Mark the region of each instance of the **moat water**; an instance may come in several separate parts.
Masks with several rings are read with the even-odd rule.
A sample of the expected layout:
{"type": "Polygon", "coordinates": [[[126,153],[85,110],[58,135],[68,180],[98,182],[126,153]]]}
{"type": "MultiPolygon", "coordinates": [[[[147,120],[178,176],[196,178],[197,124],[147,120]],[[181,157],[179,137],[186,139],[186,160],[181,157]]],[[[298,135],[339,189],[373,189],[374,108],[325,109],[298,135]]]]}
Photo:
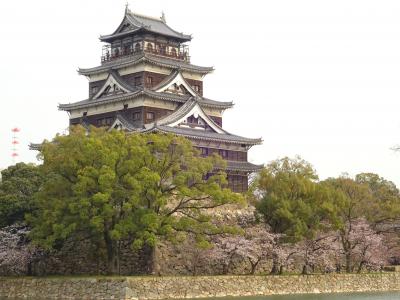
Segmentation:
{"type": "MultiPolygon", "coordinates": [[[[315,294],[293,295],[286,295],[266,296],[244,297],[234,297],[212,298],[204,298],[200,300],[265,300],[400,300],[400,292],[377,292],[375,293],[347,293],[325,294],[315,294]]],[[[47,300],[47,297],[35,298],[29,300],[47,300]]],[[[9,298],[1,298],[0,296],[0,300],[14,300],[9,298]]],[[[188,299],[191,300],[198,300],[200,299],[188,299]]]]}
{"type": "Polygon", "coordinates": [[[318,294],[296,295],[285,295],[269,296],[245,297],[233,298],[229,297],[225,298],[220,298],[218,299],[231,300],[400,300],[400,292],[379,292],[375,293],[348,293],[326,294],[318,294]]]}

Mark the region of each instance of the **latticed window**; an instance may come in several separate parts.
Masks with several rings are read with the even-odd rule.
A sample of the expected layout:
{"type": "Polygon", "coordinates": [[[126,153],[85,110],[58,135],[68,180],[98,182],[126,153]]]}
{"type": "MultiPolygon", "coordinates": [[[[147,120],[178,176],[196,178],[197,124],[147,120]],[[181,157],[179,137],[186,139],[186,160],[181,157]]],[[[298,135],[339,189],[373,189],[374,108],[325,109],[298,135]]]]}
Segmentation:
{"type": "Polygon", "coordinates": [[[135,46],[135,52],[140,52],[141,48],[141,47],[140,43],[136,43],[135,46]]]}
{"type": "Polygon", "coordinates": [[[137,86],[141,86],[142,84],[142,77],[140,76],[138,76],[134,78],[134,85],[137,86]]]}
{"type": "Polygon", "coordinates": [[[240,192],[245,192],[247,189],[247,178],[246,176],[236,175],[229,175],[228,178],[228,184],[230,189],[235,192],[242,193],[240,192]]]}
{"type": "Polygon", "coordinates": [[[93,86],[91,89],[92,96],[93,95],[94,95],[98,92],[99,88],[97,86],[93,86]]]}
{"type": "Polygon", "coordinates": [[[107,117],[105,118],[97,119],[97,125],[100,126],[110,126],[112,124],[113,118],[111,117],[107,117]]]}
{"type": "Polygon", "coordinates": [[[201,147],[200,149],[202,157],[203,156],[207,156],[209,152],[209,149],[204,147],[201,147]]]}
{"type": "Polygon", "coordinates": [[[227,158],[228,156],[228,151],[223,149],[219,149],[219,155],[223,158],[227,158]]]}
{"type": "Polygon", "coordinates": [[[146,119],[149,120],[153,120],[154,118],[154,112],[147,112],[146,115],[146,119]]]}
{"type": "Polygon", "coordinates": [[[173,56],[177,56],[177,52],[175,48],[172,48],[171,51],[171,55],[173,56]]]}
{"type": "Polygon", "coordinates": [[[136,121],[141,119],[141,113],[139,112],[134,112],[133,115],[133,120],[136,121]]]}

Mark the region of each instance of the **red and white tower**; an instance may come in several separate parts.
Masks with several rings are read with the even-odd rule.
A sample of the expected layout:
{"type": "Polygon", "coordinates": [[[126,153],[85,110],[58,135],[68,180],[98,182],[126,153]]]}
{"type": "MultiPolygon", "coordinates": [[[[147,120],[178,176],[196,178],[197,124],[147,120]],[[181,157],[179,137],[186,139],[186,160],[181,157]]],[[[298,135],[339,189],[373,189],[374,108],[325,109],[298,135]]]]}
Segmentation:
{"type": "Polygon", "coordinates": [[[17,160],[19,155],[18,152],[18,144],[19,146],[18,134],[20,131],[20,129],[16,127],[14,128],[12,128],[12,152],[11,157],[12,155],[12,160],[13,164],[15,164],[17,160]]]}

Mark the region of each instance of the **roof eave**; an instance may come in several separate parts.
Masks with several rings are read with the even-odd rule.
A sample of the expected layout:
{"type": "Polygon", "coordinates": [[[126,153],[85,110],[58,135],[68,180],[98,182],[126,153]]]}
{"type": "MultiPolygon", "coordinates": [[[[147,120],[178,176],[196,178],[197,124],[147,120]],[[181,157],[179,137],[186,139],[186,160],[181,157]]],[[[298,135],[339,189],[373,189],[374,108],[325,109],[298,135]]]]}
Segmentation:
{"type": "MultiPolygon", "coordinates": [[[[196,135],[178,133],[174,133],[174,134],[182,136],[189,138],[200,140],[215,141],[231,143],[236,144],[242,144],[250,146],[261,144],[262,140],[260,139],[242,141],[244,140],[227,140],[209,137],[195,136],[196,135]]],[[[165,130],[164,130],[155,124],[154,127],[146,129],[144,132],[152,132],[157,131],[167,133],[171,133],[165,130]]]]}
{"type": "Polygon", "coordinates": [[[163,34],[153,30],[146,28],[142,27],[136,29],[124,32],[119,33],[115,33],[107,35],[101,35],[99,38],[100,41],[109,43],[117,39],[136,33],[143,32],[147,32],[167,37],[178,40],[183,43],[191,41],[192,37],[191,35],[184,35],[180,36],[176,35],[163,34]]]}

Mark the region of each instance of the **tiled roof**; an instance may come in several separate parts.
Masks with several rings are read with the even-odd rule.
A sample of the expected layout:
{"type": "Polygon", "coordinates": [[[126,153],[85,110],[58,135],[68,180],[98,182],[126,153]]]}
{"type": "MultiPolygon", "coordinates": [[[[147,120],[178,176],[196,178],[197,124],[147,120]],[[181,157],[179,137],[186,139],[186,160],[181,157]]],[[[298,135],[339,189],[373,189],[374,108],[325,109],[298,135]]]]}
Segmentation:
{"type": "Polygon", "coordinates": [[[182,42],[191,41],[191,36],[178,32],[174,30],[166,24],[165,19],[161,18],[156,18],[142,15],[134,13],[127,9],[123,20],[121,24],[113,34],[108,35],[99,37],[101,38],[99,39],[106,42],[118,37],[126,35],[139,30],[155,33],[165,36],[175,38],[182,42]],[[120,30],[123,24],[131,24],[131,29],[125,32],[120,30]]]}
{"type": "Polygon", "coordinates": [[[210,127],[217,132],[221,133],[230,134],[224,130],[224,129],[214,122],[214,120],[209,117],[204,111],[201,106],[201,103],[195,98],[190,98],[188,101],[172,113],[169,115],[157,121],[157,125],[170,125],[176,122],[185,117],[189,117],[189,113],[198,105],[199,106],[199,110],[204,114],[204,120],[208,125],[210,127]]]}
{"type": "Polygon", "coordinates": [[[29,146],[29,150],[33,150],[40,151],[42,147],[43,144],[41,143],[30,143],[29,146]]]}
{"type": "Polygon", "coordinates": [[[160,132],[171,133],[187,137],[191,139],[201,140],[216,141],[228,142],[237,144],[254,145],[261,144],[262,140],[258,138],[259,139],[253,139],[235,135],[228,133],[221,134],[212,131],[200,130],[178,127],[171,127],[162,125],[154,124],[153,127],[148,128],[143,130],[143,132],[160,132]]]}
{"type": "Polygon", "coordinates": [[[130,91],[136,91],[137,89],[138,88],[134,87],[124,80],[119,74],[116,70],[110,70],[109,72],[114,78],[118,83],[119,84],[126,89],[130,91]]]}
{"type": "Polygon", "coordinates": [[[152,87],[152,90],[155,91],[167,85],[172,82],[179,73],[179,70],[177,69],[175,70],[174,70],[158,84],[156,86],[152,87]]]}
{"type": "MultiPolygon", "coordinates": [[[[157,99],[175,102],[180,103],[184,103],[191,98],[191,95],[181,95],[169,93],[159,92],[155,92],[151,90],[143,88],[137,88],[137,89],[127,93],[108,96],[102,97],[95,99],[87,99],[73,103],[63,104],[58,105],[59,110],[68,111],[75,109],[91,107],[99,105],[108,103],[112,103],[130,99],[135,98],[139,96],[144,95],[157,99]]],[[[198,101],[202,107],[207,107],[214,108],[225,109],[229,108],[233,106],[232,102],[224,102],[216,101],[204,98],[198,99],[198,101]]]]}
{"type": "Polygon", "coordinates": [[[129,131],[134,131],[138,129],[122,115],[118,113],[116,116],[116,120],[113,122],[117,121],[121,122],[122,125],[129,131]]]}
{"type": "Polygon", "coordinates": [[[82,75],[91,75],[101,73],[111,69],[117,70],[121,68],[136,65],[145,62],[155,65],[163,67],[175,68],[179,68],[184,71],[195,72],[202,74],[206,74],[211,72],[215,69],[212,67],[205,67],[194,65],[178,59],[168,58],[144,52],[130,56],[126,56],[107,62],[99,66],[91,68],[79,68],[78,72],[82,75]]]}
{"type": "Polygon", "coordinates": [[[179,120],[181,118],[188,113],[189,113],[192,108],[196,105],[196,101],[194,99],[190,98],[180,107],[176,110],[174,112],[158,121],[157,122],[158,125],[167,125],[179,120]]]}
{"type": "Polygon", "coordinates": [[[246,161],[227,161],[227,165],[226,170],[232,171],[236,171],[253,172],[261,170],[263,167],[263,165],[256,165],[246,161]]]}

